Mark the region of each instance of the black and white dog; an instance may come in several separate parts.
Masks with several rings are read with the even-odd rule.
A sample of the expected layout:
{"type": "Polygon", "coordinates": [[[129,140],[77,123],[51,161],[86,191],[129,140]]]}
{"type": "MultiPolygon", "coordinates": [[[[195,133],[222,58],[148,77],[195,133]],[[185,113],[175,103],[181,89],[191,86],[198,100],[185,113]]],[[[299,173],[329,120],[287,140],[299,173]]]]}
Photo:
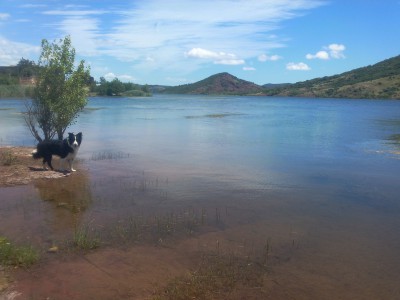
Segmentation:
{"type": "Polygon", "coordinates": [[[82,134],[81,132],[77,134],[68,133],[68,138],[62,140],[53,140],[38,142],[36,152],[32,153],[34,159],[43,158],[43,168],[46,169],[45,165],[47,161],[50,168],[54,170],[51,162],[52,160],[52,154],[61,157],[60,164],[60,170],[64,171],[65,160],[69,163],[69,167],[72,172],[77,171],[73,167],[73,161],[76,156],[82,141],[82,134]]]}

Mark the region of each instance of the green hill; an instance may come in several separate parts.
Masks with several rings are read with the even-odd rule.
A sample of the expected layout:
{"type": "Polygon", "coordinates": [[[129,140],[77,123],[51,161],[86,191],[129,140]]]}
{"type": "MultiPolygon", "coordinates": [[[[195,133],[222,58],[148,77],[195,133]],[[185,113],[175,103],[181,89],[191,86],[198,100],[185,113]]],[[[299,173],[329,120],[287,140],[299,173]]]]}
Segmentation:
{"type": "Polygon", "coordinates": [[[312,97],[350,98],[392,99],[400,99],[400,55],[369,66],[360,68],[337,75],[327,77],[319,78],[293,84],[285,85],[281,87],[266,88],[265,93],[272,96],[289,96],[312,97]]]}
{"type": "Polygon", "coordinates": [[[281,96],[313,97],[332,98],[359,98],[382,99],[400,99],[400,55],[375,64],[352,70],[341,74],[319,78],[292,84],[285,83],[279,84],[268,84],[261,86],[255,84],[238,78],[226,73],[220,73],[209,77],[196,83],[177,86],[160,88],[157,92],[176,94],[205,94],[216,95],[220,94],[231,95],[258,95],[281,96]]]}
{"type": "Polygon", "coordinates": [[[177,86],[171,87],[167,87],[161,92],[172,94],[194,94],[217,95],[238,95],[261,94],[264,89],[260,86],[255,84],[238,78],[228,73],[224,72],[224,73],[215,74],[205,79],[192,84],[188,84],[177,86]]]}

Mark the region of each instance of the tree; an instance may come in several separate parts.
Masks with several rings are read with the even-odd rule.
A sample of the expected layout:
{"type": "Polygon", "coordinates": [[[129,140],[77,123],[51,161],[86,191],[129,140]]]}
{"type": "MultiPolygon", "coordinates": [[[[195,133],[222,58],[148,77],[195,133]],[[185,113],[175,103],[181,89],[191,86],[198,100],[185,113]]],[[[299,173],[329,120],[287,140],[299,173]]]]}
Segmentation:
{"type": "Polygon", "coordinates": [[[111,96],[116,95],[118,96],[122,94],[125,90],[124,84],[117,78],[114,78],[110,83],[110,89],[107,94],[107,95],[111,96]]]}
{"type": "Polygon", "coordinates": [[[38,77],[34,91],[34,95],[32,101],[27,104],[27,113],[25,116],[25,120],[33,136],[39,141],[52,139],[56,134],[58,139],[62,140],[66,128],[75,122],[79,114],[87,103],[87,84],[90,80],[90,75],[89,68],[84,67],[84,60],[80,61],[79,65],[75,68],[74,64],[75,60],[75,49],[72,47],[70,35],[56,42],[50,43],[45,39],[42,40],[42,51],[38,63],[38,77]],[[43,138],[39,133],[39,127],[43,133],[43,138]]]}
{"type": "Polygon", "coordinates": [[[31,61],[27,59],[21,58],[17,65],[19,77],[30,77],[37,74],[37,67],[34,61],[31,61]]]}

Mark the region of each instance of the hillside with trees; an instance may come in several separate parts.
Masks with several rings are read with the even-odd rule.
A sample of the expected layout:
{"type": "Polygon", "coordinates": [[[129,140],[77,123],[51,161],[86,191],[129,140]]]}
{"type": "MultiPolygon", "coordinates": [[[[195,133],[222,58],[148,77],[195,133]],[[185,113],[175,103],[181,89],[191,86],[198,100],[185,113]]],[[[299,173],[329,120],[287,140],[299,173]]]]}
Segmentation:
{"type": "Polygon", "coordinates": [[[211,76],[195,83],[159,89],[158,92],[174,94],[187,94],[234,95],[253,95],[309,97],[334,98],[352,98],[387,99],[400,99],[400,56],[396,56],[373,65],[357,69],[337,75],[309,80],[292,84],[287,83],[277,84],[268,84],[261,86],[240,79],[227,73],[222,73],[211,76]]]}
{"type": "Polygon", "coordinates": [[[358,98],[381,99],[400,99],[400,55],[395,57],[385,60],[373,65],[356,69],[337,75],[319,78],[293,84],[287,84],[283,86],[271,87],[265,89],[265,94],[272,96],[289,96],[312,97],[345,98],[358,98]]]}
{"type": "Polygon", "coordinates": [[[0,66],[0,98],[11,97],[9,98],[18,97],[24,98],[27,97],[32,97],[33,93],[33,84],[35,83],[35,79],[38,73],[38,66],[32,61],[22,58],[16,66],[0,66]]]}
{"type": "Polygon", "coordinates": [[[226,72],[213,75],[207,78],[192,84],[188,84],[172,87],[168,87],[161,92],[171,94],[194,94],[217,95],[238,95],[261,94],[263,90],[262,87],[251,82],[240,79],[226,72]]]}

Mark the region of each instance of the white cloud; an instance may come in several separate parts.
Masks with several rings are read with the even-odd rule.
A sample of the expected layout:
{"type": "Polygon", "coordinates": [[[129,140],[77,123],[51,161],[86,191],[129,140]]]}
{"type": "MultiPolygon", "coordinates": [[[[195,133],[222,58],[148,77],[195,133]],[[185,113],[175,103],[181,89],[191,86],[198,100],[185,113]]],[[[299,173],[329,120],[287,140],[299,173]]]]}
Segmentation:
{"type": "Polygon", "coordinates": [[[257,70],[253,67],[243,67],[242,69],[245,71],[254,71],[257,70]]]}
{"type": "MultiPolygon", "coordinates": [[[[110,10],[106,11],[87,8],[46,10],[44,14],[58,16],[60,20],[56,25],[64,34],[70,34],[79,54],[94,56],[105,54],[121,61],[132,62],[148,71],[150,68],[184,70],[194,69],[205,62],[219,64],[242,65],[246,60],[257,58],[260,53],[285,46],[285,41],[275,34],[270,33],[280,27],[281,21],[296,18],[307,10],[323,5],[320,0],[257,0],[241,1],[239,6],[237,0],[205,0],[201,1],[193,0],[186,0],[183,5],[181,0],[166,1],[162,0],[149,0],[147,1],[135,1],[123,11],[110,10]],[[107,14],[107,22],[100,21],[101,14],[107,14]],[[185,52],[187,57],[199,59],[185,60],[185,52]],[[145,59],[151,57],[151,61],[145,59]]],[[[269,56],[268,60],[278,60],[279,56],[269,56]]]]}
{"type": "Polygon", "coordinates": [[[6,20],[11,16],[7,13],[0,13],[0,21],[4,21],[6,20]]]}
{"type": "Polygon", "coordinates": [[[76,50],[80,55],[93,56],[100,55],[102,51],[100,50],[102,41],[99,26],[99,20],[94,18],[74,17],[63,19],[63,21],[59,25],[61,29],[71,35],[72,43],[76,50]]]}
{"type": "Polygon", "coordinates": [[[115,79],[116,78],[118,77],[114,74],[115,73],[110,72],[108,73],[103,76],[107,81],[111,81],[115,79]]]}
{"type": "Polygon", "coordinates": [[[134,82],[135,80],[135,78],[129,75],[118,75],[118,76],[111,72],[109,72],[103,76],[107,81],[111,81],[117,78],[119,80],[122,82],[134,82]]]}
{"type": "Polygon", "coordinates": [[[317,59],[328,60],[329,58],[329,53],[325,51],[320,51],[318,52],[314,55],[310,54],[307,54],[306,57],[308,59],[317,59]]]}
{"type": "Polygon", "coordinates": [[[262,62],[271,61],[276,61],[282,59],[282,57],[277,55],[271,55],[271,56],[264,54],[262,54],[258,56],[258,60],[262,62]]]}
{"type": "Polygon", "coordinates": [[[299,71],[307,71],[312,69],[306,64],[302,62],[298,63],[295,63],[291,62],[286,65],[286,69],[288,70],[299,71]]]}
{"type": "Polygon", "coordinates": [[[233,65],[238,65],[246,63],[243,59],[239,59],[235,54],[222,52],[215,52],[208,50],[200,48],[194,48],[184,54],[187,57],[194,58],[207,59],[212,60],[214,64],[233,65]]]}
{"type": "Polygon", "coordinates": [[[34,46],[28,44],[10,41],[0,36],[0,65],[4,66],[15,65],[19,62],[22,57],[28,59],[32,59],[32,55],[36,58],[40,51],[40,47],[34,46]]]}
{"type": "Polygon", "coordinates": [[[326,48],[328,48],[330,52],[330,56],[333,58],[339,59],[341,58],[345,58],[343,51],[347,48],[344,45],[340,44],[331,44],[326,48]]]}
{"type": "Polygon", "coordinates": [[[319,51],[315,54],[307,54],[306,57],[308,59],[318,59],[327,60],[332,58],[334,59],[338,59],[345,58],[343,51],[345,50],[345,46],[341,44],[331,44],[328,46],[323,47],[324,50],[319,51]]]}

